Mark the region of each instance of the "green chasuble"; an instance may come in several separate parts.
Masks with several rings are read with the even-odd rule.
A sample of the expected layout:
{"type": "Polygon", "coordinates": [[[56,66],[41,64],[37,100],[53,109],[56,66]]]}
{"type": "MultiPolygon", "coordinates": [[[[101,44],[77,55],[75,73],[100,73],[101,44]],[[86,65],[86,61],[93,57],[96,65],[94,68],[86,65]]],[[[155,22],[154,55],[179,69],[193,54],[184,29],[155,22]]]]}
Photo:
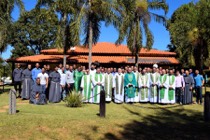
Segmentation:
{"type": "MultiPolygon", "coordinates": [[[[168,95],[168,97],[169,101],[174,100],[174,90],[175,89],[169,88],[168,95]]],[[[169,87],[171,87],[172,86],[173,87],[175,80],[175,76],[173,75],[169,75],[169,87]]]]}
{"type": "Polygon", "coordinates": [[[91,95],[91,75],[84,75],[84,90],[83,88],[84,92],[85,99],[88,99],[89,100],[91,95]],[[90,76],[89,80],[87,77],[87,76],[90,76]]]}
{"type": "Polygon", "coordinates": [[[78,92],[80,88],[82,76],[83,76],[83,72],[81,71],[75,71],[74,74],[74,78],[75,84],[74,82],[75,91],[78,92]]]}
{"type": "MultiPolygon", "coordinates": [[[[167,79],[167,75],[165,74],[163,75],[161,75],[160,78],[160,85],[163,86],[161,85],[165,86],[164,85],[167,79]]],[[[164,99],[166,87],[165,87],[161,87],[160,90],[160,99],[164,99]]]]}
{"type": "Polygon", "coordinates": [[[126,73],[124,79],[125,93],[126,94],[128,98],[134,98],[135,96],[137,83],[135,77],[134,73],[126,73]],[[132,84],[134,86],[128,87],[130,86],[127,87],[128,84],[132,84]]]}

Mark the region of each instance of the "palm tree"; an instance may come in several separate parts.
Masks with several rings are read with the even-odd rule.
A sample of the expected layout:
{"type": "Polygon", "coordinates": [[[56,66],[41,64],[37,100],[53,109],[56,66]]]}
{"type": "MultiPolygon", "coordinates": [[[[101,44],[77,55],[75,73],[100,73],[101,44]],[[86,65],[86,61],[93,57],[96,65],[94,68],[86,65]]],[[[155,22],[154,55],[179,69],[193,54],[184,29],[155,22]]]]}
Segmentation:
{"type": "Polygon", "coordinates": [[[19,7],[21,15],[22,14],[23,14],[25,10],[24,8],[24,4],[23,4],[22,0],[1,0],[0,3],[0,53],[1,53],[6,50],[8,37],[10,33],[11,29],[11,27],[13,23],[11,15],[13,10],[16,4],[19,7]]]}
{"type": "Polygon", "coordinates": [[[71,32],[70,25],[73,20],[78,15],[79,9],[80,0],[38,0],[36,7],[38,10],[43,6],[54,12],[58,14],[60,18],[59,20],[58,31],[55,46],[60,49],[63,48],[63,56],[64,54],[63,63],[64,67],[66,64],[66,60],[67,50],[71,47],[76,45],[79,44],[79,40],[75,41],[76,40],[72,40],[72,36],[71,32]]]}
{"type": "Polygon", "coordinates": [[[152,19],[159,23],[161,23],[165,24],[165,16],[157,14],[152,11],[157,10],[164,10],[165,14],[167,13],[168,9],[168,7],[164,0],[117,0],[118,3],[123,10],[121,10],[121,20],[122,18],[121,24],[117,27],[119,31],[119,37],[117,41],[116,40],[116,44],[121,44],[126,38],[127,44],[127,45],[129,49],[135,57],[135,65],[138,66],[138,61],[139,53],[141,49],[143,46],[142,42],[143,38],[143,33],[145,33],[146,43],[146,48],[149,50],[152,46],[154,42],[153,36],[148,26],[148,25],[152,19]]]}
{"type": "Polygon", "coordinates": [[[73,40],[77,43],[80,39],[80,34],[82,30],[83,32],[82,36],[84,36],[83,45],[87,47],[88,47],[89,51],[88,62],[89,69],[90,68],[92,61],[92,46],[97,43],[100,35],[100,31],[101,23],[104,22],[105,22],[107,26],[112,23],[116,24],[117,20],[116,11],[116,6],[114,2],[114,0],[82,0],[81,3],[80,11],[77,16],[74,20],[70,26],[71,30],[74,35],[72,39],[73,40]]]}

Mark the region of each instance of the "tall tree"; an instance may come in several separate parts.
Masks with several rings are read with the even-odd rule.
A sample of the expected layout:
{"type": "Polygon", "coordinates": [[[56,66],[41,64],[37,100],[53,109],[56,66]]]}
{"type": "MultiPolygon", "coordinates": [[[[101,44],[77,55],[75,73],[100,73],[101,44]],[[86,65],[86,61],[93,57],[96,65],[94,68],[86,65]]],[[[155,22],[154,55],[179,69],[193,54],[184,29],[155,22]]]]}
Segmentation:
{"type": "Polygon", "coordinates": [[[187,37],[188,35],[188,31],[192,30],[194,25],[191,23],[194,23],[196,17],[195,16],[194,4],[192,3],[185,5],[182,6],[174,12],[170,20],[168,21],[167,28],[169,30],[170,34],[171,42],[173,45],[176,52],[177,52],[180,63],[184,65],[182,66],[195,66],[195,63],[193,55],[194,54],[193,47],[190,43],[187,37]]]}
{"type": "Polygon", "coordinates": [[[66,58],[67,50],[71,47],[76,45],[79,44],[79,41],[72,40],[72,38],[74,35],[75,34],[71,34],[72,29],[70,27],[71,22],[75,19],[79,12],[79,7],[82,0],[38,0],[36,7],[36,9],[41,9],[39,8],[44,7],[51,11],[55,13],[60,17],[59,22],[57,27],[58,29],[55,45],[56,47],[60,49],[63,48],[64,59],[63,62],[65,66],[66,64],[66,58]]]}
{"type": "Polygon", "coordinates": [[[117,0],[117,1],[121,8],[121,20],[122,18],[121,24],[117,27],[119,31],[119,37],[117,41],[116,40],[116,44],[121,44],[126,38],[127,44],[127,45],[129,49],[135,57],[135,65],[138,66],[138,61],[139,53],[141,49],[143,46],[143,35],[145,34],[146,41],[146,45],[145,45],[147,49],[151,49],[152,46],[154,41],[152,33],[149,28],[149,24],[152,19],[159,23],[163,23],[165,26],[165,15],[160,15],[155,13],[155,10],[163,10],[166,14],[168,10],[168,7],[164,0],[117,0]]]}
{"type": "Polygon", "coordinates": [[[21,12],[19,13],[23,14],[25,9],[24,10],[24,6],[22,0],[1,0],[0,3],[0,53],[1,53],[6,50],[6,48],[8,44],[8,38],[10,35],[10,33],[11,29],[10,29],[12,25],[13,24],[11,15],[13,10],[16,4],[18,6],[21,12]]]}
{"type": "Polygon", "coordinates": [[[71,39],[77,42],[80,40],[80,36],[84,37],[83,41],[83,45],[87,47],[88,47],[89,51],[88,61],[89,65],[89,69],[92,62],[92,46],[97,43],[100,35],[100,29],[102,22],[106,22],[105,23],[107,26],[112,23],[116,25],[117,19],[116,13],[117,7],[115,2],[114,4],[114,0],[84,0],[80,1],[81,8],[80,6],[80,11],[70,26],[70,27],[72,30],[72,34],[74,34],[73,38],[71,39]]]}
{"type": "Polygon", "coordinates": [[[27,49],[29,49],[28,53],[29,52],[33,52],[33,54],[39,54],[42,49],[45,49],[52,48],[54,43],[55,43],[57,30],[58,19],[56,14],[45,9],[41,9],[39,10],[33,9],[32,11],[26,12],[20,17],[18,21],[14,23],[14,25],[12,29],[13,32],[10,37],[10,44],[15,47],[14,48],[13,53],[17,52],[15,56],[16,57],[18,53],[21,49],[26,50],[22,52],[27,52],[27,49]],[[18,49],[16,48],[19,47],[18,49]]]}
{"type": "Polygon", "coordinates": [[[178,52],[180,61],[184,64],[190,66],[194,66],[198,69],[202,71],[204,66],[205,62],[204,60],[209,59],[210,39],[209,40],[210,32],[210,14],[209,16],[210,10],[210,1],[208,0],[200,0],[199,2],[195,3],[190,3],[182,6],[174,12],[171,18],[168,22],[168,27],[167,27],[170,33],[171,41],[174,46],[176,46],[176,51],[178,52]]]}

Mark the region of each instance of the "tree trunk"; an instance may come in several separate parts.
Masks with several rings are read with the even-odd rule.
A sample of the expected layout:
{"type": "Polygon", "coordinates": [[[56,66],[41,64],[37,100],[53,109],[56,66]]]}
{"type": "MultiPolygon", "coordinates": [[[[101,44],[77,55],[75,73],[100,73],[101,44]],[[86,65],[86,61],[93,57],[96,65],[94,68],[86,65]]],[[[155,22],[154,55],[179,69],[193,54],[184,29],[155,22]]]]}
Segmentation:
{"type": "Polygon", "coordinates": [[[63,66],[67,65],[66,64],[66,54],[68,46],[66,45],[68,44],[67,41],[67,37],[66,33],[67,27],[67,15],[65,12],[62,20],[63,28],[62,26],[63,34],[63,56],[64,54],[63,59],[63,66]]]}
{"type": "Polygon", "coordinates": [[[203,68],[204,62],[203,57],[204,51],[203,53],[204,49],[204,43],[202,39],[201,40],[201,47],[200,45],[201,50],[200,61],[200,66],[199,70],[202,74],[203,72],[203,68]]]}
{"type": "Polygon", "coordinates": [[[135,66],[138,67],[138,52],[136,52],[135,57],[135,66]]]}
{"type": "MultiPolygon", "coordinates": [[[[89,33],[88,44],[89,51],[88,60],[88,68],[91,69],[92,57],[92,47],[93,41],[92,43],[93,37],[93,33],[92,22],[90,19],[89,24],[89,31],[88,35],[89,33]]],[[[91,0],[89,0],[89,5],[91,8],[91,0]]]]}

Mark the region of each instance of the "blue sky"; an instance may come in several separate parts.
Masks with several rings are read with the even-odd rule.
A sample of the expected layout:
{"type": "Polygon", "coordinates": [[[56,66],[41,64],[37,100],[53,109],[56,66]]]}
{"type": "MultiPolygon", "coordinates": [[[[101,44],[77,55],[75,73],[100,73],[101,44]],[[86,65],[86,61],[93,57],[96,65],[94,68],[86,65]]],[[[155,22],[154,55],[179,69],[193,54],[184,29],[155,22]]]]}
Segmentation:
{"type": "MultiPolygon", "coordinates": [[[[153,48],[155,48],[161,50],[166,50],[167,48],[167,46],[170,42],[170,38],[169,33],[162,24],[158,24],[158,23],[152,21],[150,24],[150,28],[154,36],[154,43],[153,48]]],[[[99,42],[115,42],[118,36],[118,32],[116,30],[113,26],[105,27],[102,23],[101,30],[101,34],[99,40],[99,42]]],[[[195,0],[166,0],[166,1],[169,6],[169,11],[167,15],[167,18],[170,18],[174,11],[182,5],[188,3],[192,1],[197,1],[195,0]]],[[[26,10],[28,11],[34,8],[35,5],[37,0],[23,0],[26,10]]],[[[11,54],[12,47],[10,46],[9,45],[7,49],[2,55],[2,57],[5,59],[9,58],[11,54]]],[[[19,12],[17,8],[15,8],[12,14],[13,19],[14,21],[18,19],[19,15],[19,12]]],[[[161,11],[157,12],[160,13],[164,13],[161,11]]]]}

